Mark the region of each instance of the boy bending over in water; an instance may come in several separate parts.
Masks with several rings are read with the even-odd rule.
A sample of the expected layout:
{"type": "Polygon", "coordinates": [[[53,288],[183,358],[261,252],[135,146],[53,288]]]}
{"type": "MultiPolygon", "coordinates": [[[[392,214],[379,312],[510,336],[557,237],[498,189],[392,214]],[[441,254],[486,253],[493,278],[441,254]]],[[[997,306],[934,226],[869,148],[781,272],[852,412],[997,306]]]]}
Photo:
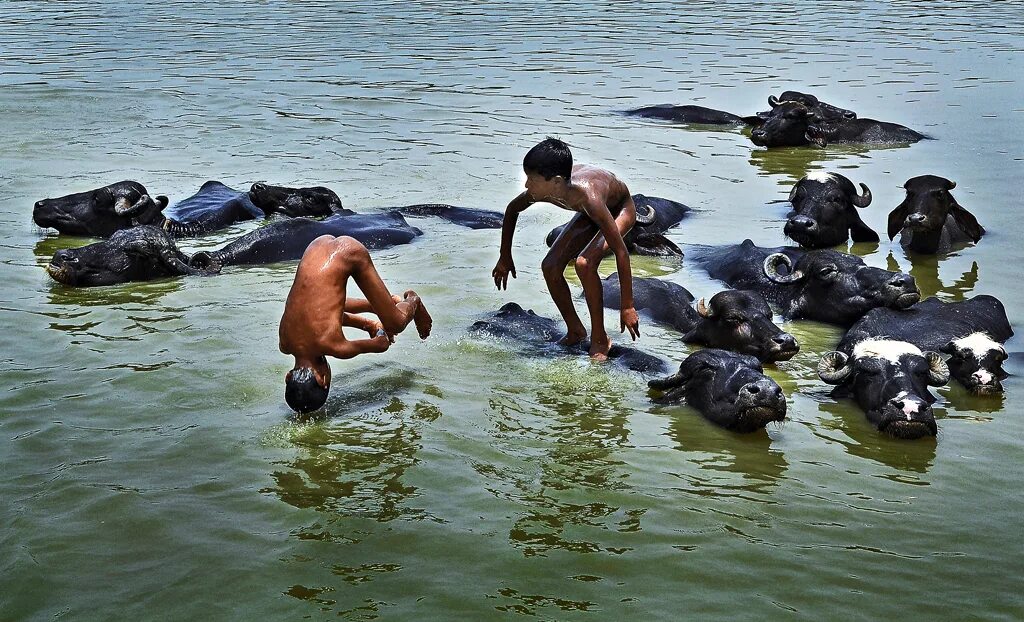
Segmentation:
{"type": "Polygon", "coordinates": [[[620,332],[628,329],[633,340],[639,336],[638,316],[633,306],[630,260],[623,238],[636,222],[636,210],[628,188],[609,171],[586,165],[574,165],[568,144],[549,137],[531,149],[525,156],[523,165],[527,178],[524,191],[508,204],[503,221],[500,255],[492,274],[497,289],[507,289],[508,275],[517,276],[510,249],[519,213],[536,202],[547,202],[576,213],[555,241],[542,263],[542,270],[551,295],[567,326],[567,334],[558,343],[572,346],[587,338],[587,332],[574,307],[564,272],[566,265],[573,260],[583,288],[591,319],[591,358],[605,360],[612,344],[605,330],[603,316],[603,290],[597,267],[609,250],[615,255],[621,290],[620,332]]]}
{"type": "Polygon", "coordinates": [[[432,321],[418,295],[409,289],[402,298],[391,295],[376,270],[365,247],[352,237],[324,235],[314,240],[303,253],[287,300],[279,331],[279,345],[282,353],[295,356],[295,367],[286,374],[285,400],[293,410],[304,413],[319,409],[326,402],[332,373],[325,356],[347,359],[368,352],[384,352],[412,320],[423,340],[430,334],[432,321]],[[344,325],[367,331],[370,338],[351,340],[346,338],[342,331],[344,325]],[[347,297],[346,288],[350,276],[367,299],[347,297]],[[374,313],[380,320],[362,316],[357,313],[374,313]]]}

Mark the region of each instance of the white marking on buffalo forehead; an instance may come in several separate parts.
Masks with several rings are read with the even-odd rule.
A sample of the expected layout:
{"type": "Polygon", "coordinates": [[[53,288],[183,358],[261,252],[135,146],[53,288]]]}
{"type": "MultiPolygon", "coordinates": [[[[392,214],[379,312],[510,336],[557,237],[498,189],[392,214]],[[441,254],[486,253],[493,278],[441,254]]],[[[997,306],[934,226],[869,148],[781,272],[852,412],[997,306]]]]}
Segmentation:
{"type": "Polygon", "coordinates": [[[835,174],[829,172],[817,171],[808,173],[805,177],[805,179],[822,183],[828,183],[836,178],[835,174]]]}
{"type": "Polygon", "coordinates": [[[975,354],[980,356],[991,350],[1003,350],[1002,346],[983,332],[976,332],[968,336],[953,341],[954,345],[959,349],[972,351],[975,354]]]}
{"type": "Polygon", "coordinates": [[[861,342],[856,345],[853,352],[854,358],[860,358],[864,357],[873,358],[882,358],[894,363],[899,362],[900,357],[904,355],[911,354],[919,356],[923,356],[922,351],[914,345],[907,342],[887,339],[870,339],[861,342]]]}

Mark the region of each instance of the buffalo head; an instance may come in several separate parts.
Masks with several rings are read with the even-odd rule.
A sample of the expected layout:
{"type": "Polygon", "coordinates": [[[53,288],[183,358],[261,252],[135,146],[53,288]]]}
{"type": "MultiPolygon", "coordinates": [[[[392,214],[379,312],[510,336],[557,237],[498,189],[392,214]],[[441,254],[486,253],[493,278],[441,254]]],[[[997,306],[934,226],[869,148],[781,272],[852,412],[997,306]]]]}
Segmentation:
{"type": "Polygon", "coordinates": [[[161,225],[165,220],[161,212],[169,204],[166,196],[151,198],[143,185],[133,181],[123,181],[93,190],[68,195],[53,199],[44,199],[35,203],[33,210],[33,220],[39,226],[53,228],[64,234],[100,237],[107,237],[117,231],[141,224],[161,225]]]}
{"type": "Polygon", "coordinates": [[[700,318],[696,325],[683,337],[684,341],[754,356],[762,361],[771,362],[791,359],[799,350],[799,345],[793,336],[783,331],[773,323],[771,308],[760,293],[736,290],[727,290],[715,294],[707,304],[702,298],[696,306],[700,318]]]}
{"type": "Polygon", "coordinates": [[[861,220],[858,210],[869,206],[873,196],[865,184],[860,184],[863,194],[859,193],[850,180],[844,176],[833,173],[812,173],[799,180],[792,188],[789,199],[793,206],[793,212],[789,217],[784,229],[785,234],[802,246],[808,248],[825,248],[845,243],[851,234],[855,242],[878,242],[878,235],[861,220]]]}

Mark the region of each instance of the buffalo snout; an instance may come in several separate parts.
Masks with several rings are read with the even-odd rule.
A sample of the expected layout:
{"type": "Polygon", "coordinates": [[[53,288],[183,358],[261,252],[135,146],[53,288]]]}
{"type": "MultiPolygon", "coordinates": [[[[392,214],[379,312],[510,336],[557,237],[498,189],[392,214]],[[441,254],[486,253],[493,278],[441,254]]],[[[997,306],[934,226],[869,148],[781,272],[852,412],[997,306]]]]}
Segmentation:
{"type": "Polygon", "coordinates": [[[799,351],[799,345],[795,337],[788,333],[780,333],[772,338],[772,360],[787,360],[796,355],[799,351]]]}
{"type": "Polygon", "coordinates": [[[920,438],[926,436],[937,436],[937,427],[931,406],[925,401],[919,397],[911,395],[902,395],[890,399],[883,408],[882,418],[878,425],[879,430],[897,438],[908,439],[920,438]]]}

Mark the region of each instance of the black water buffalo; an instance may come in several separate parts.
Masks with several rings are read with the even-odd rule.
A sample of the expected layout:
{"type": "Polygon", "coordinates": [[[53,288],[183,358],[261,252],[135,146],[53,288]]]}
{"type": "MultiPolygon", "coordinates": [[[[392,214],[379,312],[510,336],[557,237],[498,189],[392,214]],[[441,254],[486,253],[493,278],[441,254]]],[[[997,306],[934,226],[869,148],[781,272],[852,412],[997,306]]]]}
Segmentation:
{"type": "Polygon", "coordinates": [[[503,222],[503,213],[498,211],[459,207],[445,204],[417,204],[402,207],[392,208],[407,216],[431,216],[438,217],[458,225],[467,227],[471,229],[501,229],[503,222]]]}
{"type": "Polygon", "coordinates": [[[910,178],[904,185],[907,198],[888,215],[888,235],[891,241],[901,231],[901,245],[915,253],[932,254],[949,251],[952,247],[970,242],[977,243],[985,232],[974,216],[958,204],[950,192],[957,185],[952,181],[932,174],[910,178]]]}
{"type": "Polygon", "coordinates": [[[859,342],[884,337],[908,342],[923,350],[939,351],[951,355],[947,363],[953,377],[974,394],[990,394],[1002,392],[1001,381],[1007,376],[1001,365],[1008,355],[1001,344],[1013,335],[1003,304],[992,296],[980,295],[962,302],[945,303],[935,298],[929,298],[904,311],[888,309],[873,309],[849,329],[837,348],[848,356],[859,342]]]}
{"type": "Polygon", "coordinates": [[[903,273],[866,266],[860,258],[828,249],[805,251],[793,248],[760,248],[748,239],[739,245],[722,247],[691,246],[690,257],[712,277],[723,281],[733,288],[759,291],[769,302],[778,306],[782,315],[796,319],[803,318],[846,326],[850,326],[872,308],[881,307],[904,309],[919,301],[920,295],[913,277],[903,273]],[[790,270],[786,275],[778,271],[783,264],[790,270]]]}
{"type": "Polygon", "coordinates": [[[133,181],[122,181],[93,190],[68,195],[58,198],[41,200],[35,203],[33,210],[33,220],[39,227],[52,228],[63,234],[97,237],[108,237],[116,231],[142,224],[162,225],[165,219],[161,212],[169,204],[166,196],[151,197],[143,185],[133,181]]]}
{"type": "MultiPolygon", "coordinates": [[[[707,304],[702,298],[694,308],[691,304],[694,299],[688,290],[677,284],[657,279],[633,277],[634,306],[638,313],[656,322],[669,325],[683,333],[682,341],[752,355],[765,362],[788,360],[799,351],[799,345],[793,336],[784,332],[772,322],[772,312],[762,295],[755,292],[728,290],[715,294],[707,304]]],[[[603,279],[604,307],[620,309],[621,291],[617,272],[603,279]]]]}
{"type": "Polygon", "coordinates": [[[937,435],[937,428],[931,406],[936,398],[928,391],[928,386],[941,386],[948,382],[949,371],[939,354],[933,351],[922,352],[917,346],[903,341],[884,339],[870,339],[856,344],[850,355],[837,351],[826,353],[819,362],[818,375],[824,382],[838,386],[832,392],[833,397],[852,397],[865,412],[869,420],[881,431],[896,437],[909,439],[937,435]]]}
{"type": "MultiPolygon", "coordinates": [[[[637,220],[635,226],[622,238],[629,252],[640,255],[663,256],[683,256],[679,247],[665,237],[664,232],[676,226],[692,209],[688,206],[671,200],[639,194],[632,195],[637,211],[637,220]]],[[[562,225],[551,230],[546,239],[547,246],[551,247],[566,225],[562,225]]]]}
{"type": "Polygon", "coordinates": [[[864,194],[859,194],[853,183],[843,175],[832,173],[810,173],[793,186],[789,196],[793,209],[784,228],[784,233],[804,248],[826,248],[845,243],[851,235],[854,242],[879,242],[879,236],[861,220],[858,210],[869,206],[873,196],[865,184],[860,184],[864,194]]]}
{"type": "Polygon", "coordinates": [[[356,213],[344,208],[340,199],[334,191],[322,186],[298,188],[271,185],[262,183],[256,183],[251,186],[248,195],[253,204],[267,216],[278,214],[289,217],[325,217],[337,214],[350,215],[356,213]]]}
{"type": "Polygon", "coordinates": [[[704,349],[690,355],[681,364],[678,373],[666,378],[651,380],[648,387],[665,393],[653,401],[660,403],[676,403],[683,400],[711,421],[730,430],[743,433],[759,430],[771,422],[784,420],[786,412],[785,396],[777,383],[765,375],[759,361],[755,357],[717,349],[704,349]]]}
{"type": "Polygon", "coordinates": [[[224,266],[231,265],[263,264],[300,259],[306,248],[313,240],[322,235],[343,236],[353,237],[371,250],[406,244],[423,233],[417,228],[410,226],[399,212],[392,211],[378,214],[339,214],[320,220],[301,217],[279,219],[237,238],[220,249],[212,252],[201,251],[194,255],[192,260],[195,265],[206,265],[214,263],[224,266]]]}
{"type": "Polygon", "coordinates": [[[158,227],[143,225],[114,232],[107,240],[77,248],[61,250],[55,253],[46,270],[52,278],[63,284],[82,287],[107,285],[137,281],[143,281],[172,276],[216,273],[220,267],[215,264],[208,264],[201,268],[190,264],[192,259],[180,251],[165,230],[158,227]]]}
{"type": "Polygon", "coordinates": [[[802,104],[795,102],[783,102],[776,107],[771,115],[758,127],[751,132],[751,139],[755,145],[767,147],[796,146],[811,144],[824,147],[831,143],[899,144],[916,142],[927,137],[903,125],[869,119],[824,120],[802,104]]]}
{"type": "Polygon", "coordinates": [[[813,95],[794,91],[784,91],[780,97],[769,96],[770,110],[760,112],[755,115],[745,117],[722,111],[694,105],[661,105],[649,106],[626,111],[626,115],[664,120],[681,123],[720,125],[744,124],[758,126],[773,115],[775,110],[781,103],[789,101],[800,103],[809,109],[819,118],[827,120],[856,119],[856,113],[821,101],[813,95]]]}
{"type": "MultiPolygon", "coordinates": [[[[470,333],[496,338],[516,343],[528,354],[542,356],[551,356],[568,353],[586,355],[591,344],[587,341],[568,347],[562,346],[556,343],[564,333],[564,327],[559,323],[549,318],[537,315],[531,310],[524,310],[518,303],[511,302],[502,306],[499,310],[476,322],[469,329],[470,333]]],[[[608,354],[608,360],[613,364],[635,372],[654,374],[667,373],[668,366],[663,360],[630,347],[613,345],[608,354]]]]}

